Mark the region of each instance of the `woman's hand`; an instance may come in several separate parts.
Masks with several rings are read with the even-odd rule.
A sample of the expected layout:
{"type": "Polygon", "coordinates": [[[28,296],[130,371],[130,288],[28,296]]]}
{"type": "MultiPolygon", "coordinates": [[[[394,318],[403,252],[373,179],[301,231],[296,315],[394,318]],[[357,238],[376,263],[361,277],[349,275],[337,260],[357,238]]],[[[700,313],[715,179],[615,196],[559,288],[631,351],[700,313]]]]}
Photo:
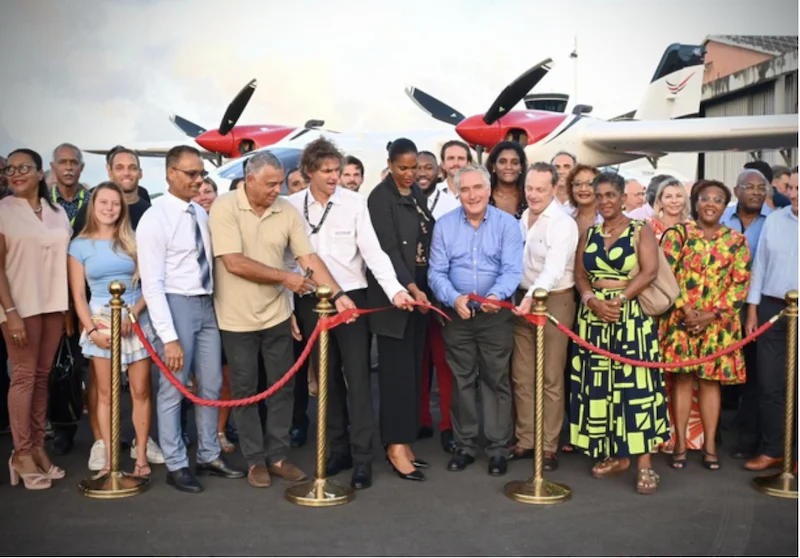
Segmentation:
{"type": "MultiPolygon", "coordinates": [[[[413,297],[416,302],[429,305],[430,302],[427,296],[422,290],[416,288],[411,291],[413,297]]],[[[418,309],[421,313],[426,314],[430,309],[426,307],[418,307],[418,309]]]]}
{"type": "Polygon", "coordinates": [[[685,317],[684,322],[688,332],[696,335],[702,332],[716,319],[716,315],[712,312],[702,311],[692,309],[685,311],[685,317]]]}
{"type": "Polygon", "coordinates": [[[18,348],[23,349],[27,346],[27,340],[26,331],[23,319],[19,315],[15,309],[7,314],[7,327],[9,336],[12,344],[18,348]]]}
{"type": "Polygon", "coordinates": [[[102,334],[96,330],[91,333],[89,338],[93,343],[101,349],[106,350],[111,350],[111,343],[109,335],[102,334]]]}
{"type": "Polygon", "coordinates": [[[614,304],[614,301],[603,301],[593,297],[587,304],[590,310],[600,319],[608,323],[614,323],[619,321],[621,313],[619,303],[614,304]]]}

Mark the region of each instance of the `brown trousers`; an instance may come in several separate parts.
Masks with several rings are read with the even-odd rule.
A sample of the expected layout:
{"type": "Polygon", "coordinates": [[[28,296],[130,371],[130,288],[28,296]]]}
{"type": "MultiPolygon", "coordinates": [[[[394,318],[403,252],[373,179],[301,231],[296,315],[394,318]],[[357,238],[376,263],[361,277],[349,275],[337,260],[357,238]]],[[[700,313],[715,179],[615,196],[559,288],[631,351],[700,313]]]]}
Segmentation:
{"type": "Polygon", "coordinates": [[[47,313],[24,318],[27,341],[26,347],[18,348],[8,332],[7,323],[3,323],[1,327],[12,366],[11,381],[8,396],[9,417],[15,454],[20,455],[29,455],[32,449],[44,447],[48,398],[48,381],[53,362],[64,331],[64,315],[60,313],[47,313]]]}
{"type": "MultiPolygon", "coordinates": [[[[533,449],[535,425],[534,392],[536,354],[535,350],[536,328],[518,316],[514,316],[514,347],[512,355],[511,378],[516,417],[515,432],[518,447],[524,449],[533,449]]],[[[544,429],[543,447],[546,452],[556,452],[564,417],[565,401],[564,373],[567,357],[568,338],[548,322],[545,328],[544,429]]],[[[573,291],[551,295],[547,301],[547,310],[564,325],[571,329],[575,318],[576,304],[573,291]]],[[[525,294],[518,290],[519,298],[525,294]]]]}

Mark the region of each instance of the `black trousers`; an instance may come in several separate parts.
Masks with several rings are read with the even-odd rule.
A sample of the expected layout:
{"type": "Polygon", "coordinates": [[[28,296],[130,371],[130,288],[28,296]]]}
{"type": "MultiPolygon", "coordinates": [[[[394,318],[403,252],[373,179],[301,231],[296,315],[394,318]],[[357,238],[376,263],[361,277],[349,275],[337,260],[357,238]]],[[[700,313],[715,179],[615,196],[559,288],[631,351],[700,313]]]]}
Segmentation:
{"type": "MultiPolygon", "coordinates": [[[[365,341],[368,335],[368,324],[366,318],[360,318],[353,323],[341,325],[329,332],[328,371],[328,410],[326,430],[330,453],[351,454],[356,463],[371,463],[374,458],[374,415],[370,377],[369,354],[365,341]],[[350,427],[348,434],[348,414],[350,427]]],[[[303,337],[308,339],[317,324],[318,314],[313,311],[317,301],[314,297],[300,297],[296,309],[304,327],[303,337]]],[[[360,308],[366,307],[366,289],[347,292],[347,296],[360,308]]],[[[319,341],[316,342],[312,355],[315,362],[319,362],[319,341]]]]}
{"type": "Polygon", "coordinates": [[[495,313],[477,313],[471,320],[464,320],[452,308],[446,311],[452,320],[444,324],[443,333],[447,361],[452,371],[454,382],[451,410],[454,438],[457,448],[475,457],[480,426],[475,385],[476,379],[480,380],[481,397],[485,437],[487,441],[486,454],[490,457],[506,457],[513,430],[512,411],[512,399],[510,383],[510,360],[513,347],[513,325],[512,314],[505,310],[495,313]]]}
{"type": "Polygon", "coordinates": [[[411,444],[416,441],[419,428],[422,360],[427,329],[428,316],[416,310],[409,314],[402,340],[377,334],[379,360],[378,372],[379,376],[380,420],[381,439],[384,444],[411,444]]]}
{"type": "MultiPolygon", "coordinates": [[[[273,386],[294,364],[290,319],[273,327],[256,332],[241,332],[221,331],[222,341],[228,361],[231,389],[233,399],[245,398],[257,394],[259,380],[259,353],[263,360],[266,373],[267,387],[273,386]]],[[[249,466],[266,463],[273,464],[281,461],[288,456],[290,432],[294,394],[294,377],[268,400],[266,427],[266,444],[258,409],[254,406],[236,407],[233,410],[242,452],[249,466]]]]}
{"type": "MultiPolygon", "coordinates": [[[[301,368],[295,376],[294,399],[292,427],[300,430],[307,431],[309,426],[308,407],[309,402],[308,383],[308,369],[312,356],[304,362],[301,368]]],[[[295,361],[298,361],[307,344],[308,336],[303,318],[298,311],[298,306],[302,298],[294,294],[295,316],[300,330],[303,334],[303,339],[300,341],[294,341],[294,353],[295,361]]],[[[314,297],[301,297],[303,298],[312,298],[314,297]]]]}
{"type": "MultiPolygon", "coordinates": [[[[786,391],[786,342],[787,326],[785,318],[778,321],[759,338],[757,346],[758,375],[757,379],[761,425],[761,453],[773,457],[783,457],[784,403],[786,391]]],[[[763,324],[787,306],[784,302],[763,296],[758,308],[759,325],[763,324]]]]}
{"type": "MultiPolygon", "coordinates": [[[[747,345],[742,349],[746,371],[746,383],[742,385],[740,406],[736,418],[736,422],[739,429],[738,442],[740,449],[747,451],[756,451],[759,446],[762,429],[758,378],[759,374],[758,367],[758,345],[762,343],[760,339],[747,345]]],[[[746,321],[747,304],[741,315],[743,332],[746,321]]]]}
{"type": "MultiPolygon", "coordinates": [[[[81,335],[81,325],[75,312],[74,328],[74,332],[72,336],[68,338],[71,351],[77,365],[88,384],[90,380],[88,376],[89,361],[84,356],[79,343],[81,335]]],[[[79,421],[71,424],[63,424],[53,425],[53,428],[55,436],[67,439],[73,441],[78,429],[79,421]]]]}

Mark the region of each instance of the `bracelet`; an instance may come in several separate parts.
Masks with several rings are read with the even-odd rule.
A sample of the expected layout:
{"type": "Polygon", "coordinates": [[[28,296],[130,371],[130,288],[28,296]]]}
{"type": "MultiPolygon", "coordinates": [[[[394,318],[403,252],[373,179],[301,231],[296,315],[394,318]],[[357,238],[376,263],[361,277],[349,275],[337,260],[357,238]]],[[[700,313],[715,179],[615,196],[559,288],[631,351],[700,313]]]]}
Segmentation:
{"type": "Polygon", "coordinates": [[[334,303],[340,298],[346,294],[343,290],[341,290],[333,296],[332,297],[331,296],[330,303],[334,303]]]}
{"type": "Polygon", "coordinates": [[[17,310],[16,306],[13,306],[7,309],[4,309],[4,313],[7,314],[17,310]]]}
{"type": "Polygon", "coordinates": [[[95,327],[93,328],[87,332],[87,338],[91,336],[91,334],[97,331],[98,329],[99,328],[95,327]]]}
{"type": "Polygon", "coordinates": [[[587,291],[583,293],[581,300],[584,306],[586,306],[591,299],[595,299],[597,298],[593,291],[587,291]]]}

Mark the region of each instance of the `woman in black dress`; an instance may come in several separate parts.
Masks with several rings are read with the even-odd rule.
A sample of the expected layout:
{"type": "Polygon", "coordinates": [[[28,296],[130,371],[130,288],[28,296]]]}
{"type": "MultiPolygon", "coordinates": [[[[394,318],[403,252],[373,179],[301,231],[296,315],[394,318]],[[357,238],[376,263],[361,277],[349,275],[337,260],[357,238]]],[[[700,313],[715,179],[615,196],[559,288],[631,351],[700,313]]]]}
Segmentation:
{"type": "MultiPolygon", "coordinates": [[[[417,438],[419,419],[421,369],[426,330],[426,310],[419,309],[409,312],[394,308],[386,311],[369,315],[371,331],[377,335],[379,358],[380,427],[383,444],[388,445],[387,456],[397,474],[404,479],[422,481],[425,477],[419,469],[429,465],[417,459],[410,446],[417,438]]],[[[420,187],[416,184],[417,148],[410,140],[402,138],[393,142],[389,149],[389,175],[369,194],[368,207],[372,223],[382,248],[390,258],[399,281],[417,301],[428,303],[430,296],[427,280],[428,260],[434,220],[428,209],[426,199],[420,187]]],[[[368,302],[371,307],[383,307],[392,305],[372,274],[368,271],[368,302]]]]}

